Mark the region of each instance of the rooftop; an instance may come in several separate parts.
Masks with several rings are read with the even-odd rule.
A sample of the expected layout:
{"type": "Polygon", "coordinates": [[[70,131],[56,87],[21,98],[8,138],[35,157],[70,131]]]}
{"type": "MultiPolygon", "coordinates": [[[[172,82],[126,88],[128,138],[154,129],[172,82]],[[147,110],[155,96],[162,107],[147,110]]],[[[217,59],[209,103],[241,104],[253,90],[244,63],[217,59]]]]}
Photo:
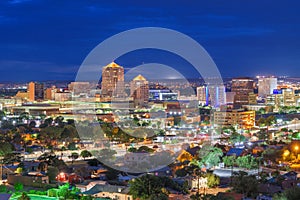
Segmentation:
{"type": "Polygon", "coordinates": [[[140,74],[133,79],[135,81],[146,81],[145,77],[140,74]]]}
{"type": "Polygon", "coordinates": [[[116,68],[120,68],[122,67],[114,62],[111,62],[111,63],[105,66],[105,69],[107,67],[116,68]]]}

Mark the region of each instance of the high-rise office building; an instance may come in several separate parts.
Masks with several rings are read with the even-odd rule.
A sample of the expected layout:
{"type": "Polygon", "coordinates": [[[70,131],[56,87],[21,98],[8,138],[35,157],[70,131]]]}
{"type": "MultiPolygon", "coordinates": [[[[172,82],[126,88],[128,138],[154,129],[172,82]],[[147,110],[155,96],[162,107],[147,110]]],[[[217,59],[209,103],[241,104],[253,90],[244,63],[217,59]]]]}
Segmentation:
{"type": "Polygon", "coordinates": [[[233,92],[235,92],[234,101],[234,107],[237,108],[241,107],[243,105],[248,105],[249,103],[249,94],[254,92],[254,88],[253,86],[254,82],[253,79],[245,77],[246,78],[236,78],[232,79],[232,83],[231,90],[233,92]]]}
{"type": "Polygon", "coordinates": [[[273,77],[258,77],[258,96],[266,99],[267,95],[273,94],[273,92],[276,88],[277,90],[277,78],[273,77]]]}
{"type": "Polygon", "coordinates": [[[43,83],[31,82],[28,85],[27,91],[28,93],[28,100],[31,101],[43,100],[44,98],[44,87],[43,83]]]}
{"type": "Polygon", "coordinates": [[[214,107],[219,107],[224,104],[225,104],[226,100],[225,86],[223,85],[211,85],[207,86],[203,86],[197,87],[197,98],[201,106],[202,105],[210,105],[214,107]]]}
{"type": "Polygon", "coordinates": [[[199,102],[199,104],[203,106],[204,105],[208,105],[209,103],[209,94],[208,87],[204,86],[199,86],[201,87],[197,87],[197,99],[199,102]]]}
{"type": "Polygon", "coordinates": [[[101,94],[102,97],[106,98],[110,98],[115,97],[113,98],[123,97],[125,96],[124,85],[124,68],[114,62],[111,63],[107,65],[108,66],[103,67],[102,72],[101,94]]]}
{"type": "Polygon", "coordinates": [[[135,107],[146,107],[148,103],[149,97],[149,84],[147,80],[141,75],[137,75],[130,83],[130,96],[133,97],[135,107]]]}
{"type": "Polygon", "coordinates": [[[226,104],[226,97],[225,86],[223,85],[212,85],[208,86],[208,87],[210,99],[210,105],[216,108],[220,107],[222,105],[226,104]]]}
{"type": "Polygon", "coordinates": [[[54,100],[54,96],[56,92],[56,90],[57,90],[55,86],[54,86],[50,88],[46,88],[44,92],[44,99],[47,100],[54,100]]]}

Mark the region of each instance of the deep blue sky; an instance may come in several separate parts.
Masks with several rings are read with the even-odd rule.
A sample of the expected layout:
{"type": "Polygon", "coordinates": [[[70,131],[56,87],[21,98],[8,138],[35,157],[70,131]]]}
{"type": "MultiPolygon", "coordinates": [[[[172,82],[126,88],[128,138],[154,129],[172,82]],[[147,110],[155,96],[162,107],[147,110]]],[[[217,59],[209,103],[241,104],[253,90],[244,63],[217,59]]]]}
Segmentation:
{"type": "MultiPolygon", "coordinates": [[[[188,35],[196,40],[207,50],[218,66],[223,76],[240,76],[244,75],[253,76],[261,74],[300,76],[300,17],[299,13],[300,1],[249,0],[243,1],[239,0],[191,1],[164,0],[156,1],[137,1],[115,0],[111,1],[93,0],[0,0],[0,72],[2,81],[55,80],[69,80],[74,79],[78,68],[85,57],[95,46],[110,36],[129,29],[148,26],[158,26],[173,29],[188,35]]],[[[175,68],[184,71],[185,62],[173,60],[161,55],[145,51],[120,59],[120,64],[127,68],[138,65],[144,62],[157,62],[171,65],[175,68]]],[[[185,76],[193,76],[193,72],[185,71],[185,76]]]]}

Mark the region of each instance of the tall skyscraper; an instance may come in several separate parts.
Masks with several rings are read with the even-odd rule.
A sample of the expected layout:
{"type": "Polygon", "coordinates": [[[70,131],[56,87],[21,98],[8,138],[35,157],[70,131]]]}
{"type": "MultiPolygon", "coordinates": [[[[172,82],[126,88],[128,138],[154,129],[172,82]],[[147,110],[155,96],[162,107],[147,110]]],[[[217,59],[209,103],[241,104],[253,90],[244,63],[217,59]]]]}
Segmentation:
{"type": "Polygon", "coordinates": [[[258,96],[264,98],[268,97],[266,96],[272,94],[273,94],[273,90],[276,89],[277,89],[277,78],[273,77],[259,77],[258,80],[258,96]]]}
{"type": "Polygon", "coordinates": [[[241,107],[243,105],[248,105],[249,103],[249,94],[254,92],[254,88],[253,86],[254,82],[253,79],[245,77],[246,78],[236,78],[232,79],[232,83],[231,90],[233,92],[235,92],[234,101],[234,107],[237,108],[241,107]]]}
{"type": "Polygon", "coordinates": [[[130,94],[133,98],[135,107],[146,107],[148,103],[149,97],[149,84],[147,80],[141,75],[137,75],[130,83],[130,94]]]}
{"type": "Polygon", "coordinates": [[[28,85],[28,90],[27,88],[28,96],[28,100],[31,101],[43,100],[44,98],[44,87],[43,83],[31,82],[28,85]]]}
{"type": "Polygon", "coordinates": [[[104,68],[103,66],[102,73],[101,96],[105,98],[110,98],[115,97],[113,98],[123,97],[125,96],[124,85],[124,68],[114,62],[111,63],[106,66],[104,68]]]}

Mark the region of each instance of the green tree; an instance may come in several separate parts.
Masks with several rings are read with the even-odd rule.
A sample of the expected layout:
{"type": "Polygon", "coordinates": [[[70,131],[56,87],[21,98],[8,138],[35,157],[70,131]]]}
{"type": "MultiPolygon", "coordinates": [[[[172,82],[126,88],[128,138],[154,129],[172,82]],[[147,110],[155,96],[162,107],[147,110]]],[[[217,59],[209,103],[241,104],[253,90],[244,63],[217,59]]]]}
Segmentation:
{"type": "Polygon", "coordinates": [[[23,190],[23,184],[22,183],[18,183],[18,182],[14,184],[14,188],[16,192],[17,191],[18,192],[23,190]]]}
{"type": "Polygon", "coordinates": [[[255,176],[253,175],[249,175],[245,172],[241,171],[239,172],[234,172],[232,179],[231,185],[232,185],[234,191],[240,193],[244,194],[247,197],[256,197],[257,193],[257,190],[258,182],[255,176]]]}
{"type": "Polygon", "coordinates": [[[223,160],[224,164],[226,167],[230,167],[234,165],[236,158],[233,156],[225,156],[224,158],[223,156],[223,160]]]}
{"type": "Polygon", "coordinates": [[[231,144],[242,143],[240,142],[245,142],[246,138],[245,136],[237,133],[233,133],[230,137],[229,140],[231,144]]]}
{"type": "Polygon", "coordinates": [[[72,142],[68,144],[67,148],[70,150],[77,150],[76,143],[72,142]]]}
{"type": "Polygon", "coordinates": [[[221,156],[223,156],[223,153],[221,149],[216,147],[214,147],[210,145],[204,145],[199,151],[199,158],[200,164],[204,165],[205,166],[210,168],[211,167],[218,165],[218,164],[221,160],[221,156]]]}
{"type": "Polygon", "coordinates": [[[257,168],[257,164],[258,164],[257,160],[252,156],[251,155],[247,155],[245,156],[241,156],[236,159],[236,163],[239,167],[248,169],[252,169],[257,168]]]}
{"type": "Polygon", "coordinates": [[[0,193],[6,193],[7,191],[7,186],[5,185],[0,185],[0,193]]]}
{"type": "Polygon", "coordinates": [[[209,186],[210,188],[218,186],[220,183],[220,178],[216,175],[212,173],[207,173],[206,175],[208,183],[207,181],[208,188],[209,186]]]}
{"type": "Polygon", "coordinates": [[[177,191],[182,192],[184,193],[183,188],[169,178],[167,177],[153,176],[148,174],[131,181],[130,182],[130,186],[129,191],[130,189],[130,194],[132,194],[134,198],[138,198],[143,200],[150,199],[154,199],[152,200],[159,199],[166,199],[169,193],[166,188],[170,188],[177,191]]]}
{"type": "Polygon", "coordinates": [[[83,150],[82,152],[81,150],[80,156],[84,158],[84,160],[89,157],[92,157],[92,154],[87,150],[83,150]]]}
{"type": "Polygon", "coordinates": [[[18,197],[18,200],[30,200],[30,198],[24,191],[20,197],[18,197]]]}
{"type": "Polygon", "coordinates": [[[62,138],[60,139],[66,140],[71,142],[71,140],[72,142],[74,138],[79,138],[78,132],[77,131],[75,127],[71,125],[66,125],[63,130],[60,137],[62,138]]]}

